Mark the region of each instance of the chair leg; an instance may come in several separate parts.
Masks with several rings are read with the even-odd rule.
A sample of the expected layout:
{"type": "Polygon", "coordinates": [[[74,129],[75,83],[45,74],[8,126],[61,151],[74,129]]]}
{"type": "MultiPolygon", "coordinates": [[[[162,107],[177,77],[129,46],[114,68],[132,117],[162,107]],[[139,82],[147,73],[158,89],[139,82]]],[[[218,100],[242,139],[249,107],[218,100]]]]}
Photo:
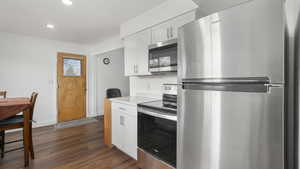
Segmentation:
{"type": "Polygon", "coordinates": [[[35,159],[34,149],[33,146],[33,142],[32,129],[32,124],[30,124],[30,134],[29,132],[30,138],[30,151],[31,159],[35,159]]]}
{"type": "Polygon", "coordinates": [[[5,146],[5,131],[1,131],[0,133],[1,137],[1,144],[0,142],[1,146],[1,158],[4,158],[5,146]]]}
{"type": "MultiPolygon", "coordinates": [[[[23,138],[24,152],[24,167],[27,168],[29,164],[29,155],[27,151],[26,150],[25,144],[25,140],[29,138],[27,138],[24,131],[24,127],[23,130],[23,138]]],[[[30,142],[28,139],[29,142],[30,145],[30,142]]]]}

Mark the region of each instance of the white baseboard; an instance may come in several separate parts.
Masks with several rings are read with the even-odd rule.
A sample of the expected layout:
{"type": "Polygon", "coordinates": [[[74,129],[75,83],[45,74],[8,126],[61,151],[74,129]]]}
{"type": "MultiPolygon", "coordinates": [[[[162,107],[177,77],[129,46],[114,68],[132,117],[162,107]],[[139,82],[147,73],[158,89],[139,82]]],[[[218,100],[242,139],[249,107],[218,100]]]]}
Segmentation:
{"type": "MultiPolygon", "coordinates": [[[[33,128],[45,127],[48,126],[54,125],[58,122],[54,121],[47,121],[49,122],[34,123],[33,124],[33,128]]],[[[10,133],[20,131],[23,129],[13,129],[11,130],[7,130],[6,133],[10,133]]]]}
{"type": "Polygon", "coordinates": [[[86,116],[89,117],[94,117],[101,116],[103,114],[97,113],[90,113],[86,116]]]}
{"type": "Polygon", "coordinates": [[[44,127],[53,125],[57,124],[57,121],[50,121],[46,122],[43,122],[33,123],[33,128],[44,127]]]}
{"type": "MultiPolygon", "coordinates": [[[[49,122],[45,121],[47,122],[41,122],[33,123],[33,128],[36,128],[49,126],[56,125],[57,123],[57,121],[47,121],[49,122]]],[[[104,115],[100,115],[95,113],[96,114],[88,114],[87,118],[95,117],[99,116],[103,116],[104,115]]],[[[22,129],[14,129],[12,130],[5,131],[8,133],[19,131],[22,129]]]]}
{"type": "Polygon", "coordinates": [[[104,114],[105,113],[101,112],[96,113],[99,115],[97,116],[104,116],[104,114]]]}
{"type": "Polygon", "coordinates": [[[23,130],[21,128],[19,129],[6,130],[5,133],[11,133],[23,130]]]}

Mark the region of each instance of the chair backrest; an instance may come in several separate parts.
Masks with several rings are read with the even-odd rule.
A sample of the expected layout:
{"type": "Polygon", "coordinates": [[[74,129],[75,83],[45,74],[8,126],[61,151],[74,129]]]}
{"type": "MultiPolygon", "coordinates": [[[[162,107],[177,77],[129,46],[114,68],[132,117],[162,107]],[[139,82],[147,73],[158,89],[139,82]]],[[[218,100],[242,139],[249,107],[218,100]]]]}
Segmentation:
{"type": "Polygon", "coordinates": [[[34,119],[33,118],[34,109],[38,94],[39,93],[33,92],[31,96],[30,102],[31,102],[30,116],[30,120],[34,119]]]}
{"type": "Polygon", "coordinates": [[[5,91],[0,91],[0,97],[6,98],[6,96],[7,92],[5,91]]]}
{"type": "Polygon", "coordinates": [[[116,88],[110,88],[112,89],[107,89],[106,94],[107,98],[112,98],[119,97],[123,96],[121,94],[121,90],[116,88]]]}

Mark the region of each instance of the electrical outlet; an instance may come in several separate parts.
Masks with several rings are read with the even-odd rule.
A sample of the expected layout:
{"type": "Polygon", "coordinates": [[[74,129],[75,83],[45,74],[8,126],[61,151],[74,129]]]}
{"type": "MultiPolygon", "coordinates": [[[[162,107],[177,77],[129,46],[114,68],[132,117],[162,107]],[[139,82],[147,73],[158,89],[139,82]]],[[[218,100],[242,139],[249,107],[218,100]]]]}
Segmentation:
{"type": "Polygon", "coordinates": [[[151,83],[147,83],[147,90],[151,90],[151,83]]]}

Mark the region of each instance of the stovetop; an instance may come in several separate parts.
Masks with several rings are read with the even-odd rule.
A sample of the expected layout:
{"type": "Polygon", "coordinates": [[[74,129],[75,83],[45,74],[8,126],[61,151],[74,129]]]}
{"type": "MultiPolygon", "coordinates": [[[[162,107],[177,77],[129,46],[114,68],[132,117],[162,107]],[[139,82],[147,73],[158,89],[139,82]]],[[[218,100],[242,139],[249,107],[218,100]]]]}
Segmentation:
{"type": "Polygon", "coordinates": [[[171,106],[169,106],[165,105],[163,101],[161,100],[157,101],[155,101],[143,103],[142,103],[137,106],[143,107],[150,108],[158,110],[166,111],[173,114],[177,114],[177,109],[171,106]]]}

